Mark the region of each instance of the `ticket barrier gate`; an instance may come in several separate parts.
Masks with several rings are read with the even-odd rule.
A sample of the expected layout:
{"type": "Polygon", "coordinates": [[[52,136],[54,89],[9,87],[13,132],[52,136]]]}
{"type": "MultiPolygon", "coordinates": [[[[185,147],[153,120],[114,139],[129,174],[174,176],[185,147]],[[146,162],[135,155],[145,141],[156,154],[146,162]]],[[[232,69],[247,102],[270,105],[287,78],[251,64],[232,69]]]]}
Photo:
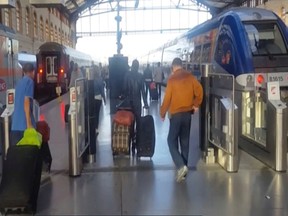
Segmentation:
{"type": "Polygon", "coordinates": [[[68,113],[68,133],[69,155],[69,175],[72,177],[80,176],[83,168],[83,163],[82,158],[83,154],[89,145],[85,141],[86,132],[85,123],[85,96],[86,92],[85,87],[86,78],[80,78],[75,81],[75,87],[70,88],[70,107],[68,113]]]}
{"type": "MultiPolygon", "coordinates": [[[[6,157],[8,149],[10,145],[10,135],[12,120],[12,116],[14,112],[15,96],[15,89],[8,89],[6,92],[6,107],[4,111],[3,111],[1,115],[0,134],[0,138],[2,153],[2,161],[6,160],[6,157]]],[[[33,115],[36,122],[39,121],[40,117],[40,110],[39,103],[35,100],[33,100],[33,115]]]]}
{"type": "Polygon", "coordinates": [[[257,91],[243,92],[241,98],[241,104],[242,120],[241,124],[242,128],[241,133],[243,133],[239,137],[240,142],[240,147],[245,151],[252,155],[276,171],[286,171],[287,169],[287,116],[287,107],[285,103],[280,100],[280,91],[279,82],[268,82],[266,91],[257,91]]]}
{"type": "Polygon", "coordinates": [[[202,65],[201,72],[202,74],[201,81],[204,91],[205,98],[201,107],[200,128],[200,132],[201,148],[204,152],[204,156],[207,163],[211,162],[211,156],[215,151],[216,161],[228,172],[237,172],[239,168],[238,151],[238,138],[236,125],[238,127],[238,108],[235,104],[234,90],[234,77],[226,74],[215,74],[211,73],[211,65],[202,65]]]}
{"type": "Polygon", "coordinates": [[[216,159],[219,164],[228,172],[237,172],[239,168],[238,151],[238,136],[237,132],[238,120],[238,109],[235,103],[234,98],[234,77],[230,75],[225,75],[210,75],[211,83],[209,91],[210,92],[209,101],[208,127],[208,137],[209,143],[216,147],[216,159]]]}
{"type": "Polygon", "coordinates": [[[10,142],[10,133],[11,129],[12,117],[14,111],[14,107],[15,89],[8,89],[6,92],[6,107],[4,111],[3,111],[1,115],[0,138],[2,153],[2,161],[6,160],[6,157],[10,142]]]}

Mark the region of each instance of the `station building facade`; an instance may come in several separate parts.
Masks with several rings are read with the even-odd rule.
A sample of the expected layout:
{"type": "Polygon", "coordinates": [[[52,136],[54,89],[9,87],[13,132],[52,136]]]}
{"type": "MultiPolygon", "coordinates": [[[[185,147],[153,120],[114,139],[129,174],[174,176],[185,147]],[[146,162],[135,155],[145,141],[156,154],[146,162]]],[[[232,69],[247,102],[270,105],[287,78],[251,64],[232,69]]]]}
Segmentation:
{"type": "Polygon", "coordinates": [[[16,0],[16,8],[0,8],[0,23],[13,29],[19,42],[19,52],[24,52],[32,54],[36,54],[39,47],[42,43],[50,41],[53,42],[57,42],[61,44],[75,48],[76,42],[76,21],[72,22],[69,18],[68,14],[62,12],[57,8],[37,8],[29,4],[29,0],[16,0]]]}

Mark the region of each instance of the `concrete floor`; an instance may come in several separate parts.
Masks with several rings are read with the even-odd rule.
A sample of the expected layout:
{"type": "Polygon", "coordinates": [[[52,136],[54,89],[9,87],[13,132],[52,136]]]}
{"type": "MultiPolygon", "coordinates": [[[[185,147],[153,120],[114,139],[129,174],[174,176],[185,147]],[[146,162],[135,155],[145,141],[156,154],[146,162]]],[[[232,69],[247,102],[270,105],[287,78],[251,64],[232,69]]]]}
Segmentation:
{"type": "Polygon", "coordinates": [[[238,216],[267,216],[281,216],[288,215],[288,173],[276,173],[246,153],[240,150],[240,167],[238,173],[228,173],[216,164],[208,165],[203,162],[198,146],[199,142],[197,120],[198,116],[194,115],[192,120],[190,158],[189,165],[190,169],[185,182],[179,183],[175,182],[175,169],[168,148],[166,140],[169,124],[167,118],[163,123],[160,119],[158,113],[160,102],[151,102],[150,107],[150,112],[154,117],[156,129],[156,145],[155,154],[152,159],[146,158],[137,159],[132,157],[112,157],[110,142],[110,123],[109,104],[103,107],[101,114],[100,132],[97,141],[97,148],[96,163],[86,164],[80,177],[68,177],[68,130],[64,120],[64,107],[68,100],[67,94],[60,104],[56,99],[41,107],[41,116],[50,124],[51,130],[50,148],[53,157],[52,172],[42,176],[42,182],[38,200],[38,208],[37,215],[169,215],[238,216]]]}

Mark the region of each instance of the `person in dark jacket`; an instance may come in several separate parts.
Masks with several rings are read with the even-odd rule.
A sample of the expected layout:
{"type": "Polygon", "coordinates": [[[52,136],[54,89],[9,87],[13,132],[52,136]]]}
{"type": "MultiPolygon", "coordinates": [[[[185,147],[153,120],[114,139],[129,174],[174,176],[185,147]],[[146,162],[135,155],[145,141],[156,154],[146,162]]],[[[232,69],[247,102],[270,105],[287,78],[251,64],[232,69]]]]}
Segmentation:
{"type": "Polygon", "coordinates": [[[151,65],[147,64],[147,67],[144,71],[143,75],[145,83],[145,96],[147,100],[148,92],[149,88],[152,81],[152,69],[151,71],[150,66],[151,65]]]}
{"type": "Polygon", "coordinates": [[[97,66],[93,66],[92,69],[95,75],[94,86],[94,97],[96,102],[95,106],[96,110],[96,123],[95,121],[96,129],[96,134],[100,133],[99,132],[99,128],[98,130],[99,124],[99,120],[100,112],[102,104],[102,100],[103,101],[105,106],[106,104],[106,99],[104,89],[104,82],[101,76],[101,72],[99,68],[97,66]]]}
{"type": "MultiPolygon", "coordinates": [[[[139,67],[139,63],[138,60],[133,60],[131,68],[131,71],[126,74],[124,78],[124,88],[123,86],[125,96],[127,101],[128,99],[130,103],[129,103],[135,116],[136,122],[136,132],[139,128],[139,124],[141,116],[142,106],[141,94],[142,95],[144,106],[146,107],[148,106],[147,99],[145,96],[144,85],[144,80],[143,75],[138,72],[139,67]]],[[[134,141],[132,145],[132,153],[135,153],[135,138],[134,141]]]]}

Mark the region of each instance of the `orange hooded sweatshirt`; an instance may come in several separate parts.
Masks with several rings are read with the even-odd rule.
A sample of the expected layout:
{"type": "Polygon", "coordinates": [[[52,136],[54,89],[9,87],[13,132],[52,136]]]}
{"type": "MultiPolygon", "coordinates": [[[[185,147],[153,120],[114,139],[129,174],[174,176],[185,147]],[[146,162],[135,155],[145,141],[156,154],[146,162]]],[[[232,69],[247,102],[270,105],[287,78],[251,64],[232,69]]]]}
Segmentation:
{"type": "Polygon", "coordinates": [[[163,119],[169,108],[169,113],[172,115],[177,113],[182,112],[192,111],[193,106],[198,107],[201,105],[203,97],[203,90],[202,86],[196,78],[189,72],[183,69],[179,69],[174,72],[170,77],[168,81],[163,102],[160,109],[160,115],[163,119]]]}

